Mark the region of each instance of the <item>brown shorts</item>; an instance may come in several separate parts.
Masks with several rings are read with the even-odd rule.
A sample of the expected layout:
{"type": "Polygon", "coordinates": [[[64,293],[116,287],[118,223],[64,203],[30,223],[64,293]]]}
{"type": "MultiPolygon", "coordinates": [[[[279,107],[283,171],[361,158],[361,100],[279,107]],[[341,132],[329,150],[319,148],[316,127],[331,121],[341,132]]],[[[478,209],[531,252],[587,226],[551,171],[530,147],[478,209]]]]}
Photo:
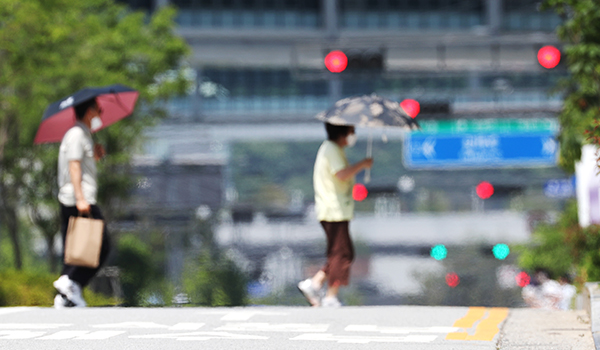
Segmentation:
{"type": "Polygon", "coordinates": [[[354,258],[354,248],[349,233],[349,221],[335,222],[331,222],[321,221],[327,237],[327,261],[322,269],[327,275],[329,286],[343,286],[348,285],[351,264],[354,258]]]}

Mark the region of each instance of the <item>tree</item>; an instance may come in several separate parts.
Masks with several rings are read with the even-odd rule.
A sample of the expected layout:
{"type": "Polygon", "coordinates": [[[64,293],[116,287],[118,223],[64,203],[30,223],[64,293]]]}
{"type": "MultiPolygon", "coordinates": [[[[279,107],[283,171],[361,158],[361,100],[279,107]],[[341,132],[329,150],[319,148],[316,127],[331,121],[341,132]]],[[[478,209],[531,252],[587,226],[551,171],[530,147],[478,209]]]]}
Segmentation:
{"type": "Polygon", "coordinates": [[[561,131],[559,136],[560,146],[560,154],[559,163],[566,171],[574,172],[574,163],[580,159],[582,144],[592,142],[598,144],[599,139],[593,139],[588,136],[599,136],[600,132],[596,127],[596,120],[600,119],[600,8],[596,0],[546,0],[541,10],[552,8],[565,20],[557,30],[558,37],[565,43],[564,51],[569,73],[569,77],[562,83],[561,88],[566,94],[563,108],[559,116],[561,131]]]}
{"type": "MultiPolygon", "coordinates": [[[[51,201],[52,191],[43,191],[34,203],[35,196],[22,196],[27,186],[34,186],[41,181],[53,180],[46,175],[56,169],[57,145],[49,145],[34,147],[32,143],[44,110],[47,105],[86,86],[97,86],[121,83],[140,90],[139,106],[134,115],[98,133],[97,140],[105,145],[108,156],[99,166],[100,182],[99,202],[116,206],[127,196],[132,180],[128,173],[131,153],[141,142],[141,131],[161,116],[157,103],[175,94],[184,94],[189,88],[193,76],[182,60],[190,50],[185,42],[174,34],[175,9],[168,7],[160,9],[149,18],[142,12],[133,12],[111,0],[0,0],[0,215],[10,237],[14,252],[14,264],[17,269],[22,268],[22,255],[20,243],[18,209],[24,205],[25,197],[36,211],[37,204],[51,201]],[[33,164],[40,157],[44,158],[41,169],[33,171],[26,164],[33,164]],[[26,184],[27,175],[34,178],[26,184]]],[[[107,218],[113,217],[114,210],[107,210],[107,218]]]]}

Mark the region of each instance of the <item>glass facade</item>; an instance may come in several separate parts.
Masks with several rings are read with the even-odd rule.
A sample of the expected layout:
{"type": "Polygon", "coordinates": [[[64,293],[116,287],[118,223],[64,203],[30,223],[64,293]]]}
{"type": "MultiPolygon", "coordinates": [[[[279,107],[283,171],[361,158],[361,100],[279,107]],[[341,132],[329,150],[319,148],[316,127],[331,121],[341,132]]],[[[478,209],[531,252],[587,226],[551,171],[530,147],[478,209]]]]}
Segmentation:
{"type": "MultiPolygon", "coordinates": [[[[280,118],[297,118],[299,114],[309,116],[329,107],[332,102],[329,87],[328,75],[322,75],[294,73],[289,70],[206,68],[202,70],[198,94],[172,100],[169,104],[169,108],[173,115],[184,118],[200,108],[205,115],[256,115],[280,114],[280,118]]],[[[475,77],[467,73],[437,74],[413,73],[388,77],[384,75],[374,76],[348,76],[341,80],[341,98],[358,95],[377,93],[397,100],[405,98],[416,98],[422,102],[448,102],[455,107],[466,106],[472,103],[501,103],[504,108],[530,107],[534,108],[547,107],[549,103],[559,103],[562,97],[548,93],[566,73],[558,71],[537,73],[505,73],[483,72],[475,77]]]]}
{"type": "Polygon", "coordinates": [[[368,0],[351,0],[340,2],[340,27],[347,29],[380,29],[437,30],[446,29],[461,30],[485,24],[485,15],[484,0],[472,0],[468,1],[448,0],[419,1],[411,0],[382,0],[378,1],[368,0]]]}
{"type": "Polygon", "coordinates": [[[268,0],[171,0],[172,4],[178,7],[180,11],[177,20],[178,24],[184,27],[217,28],[287,28],[291,29],[308,28],[319,28],[319,0],[288,0],[284,1],[268,0]]]}

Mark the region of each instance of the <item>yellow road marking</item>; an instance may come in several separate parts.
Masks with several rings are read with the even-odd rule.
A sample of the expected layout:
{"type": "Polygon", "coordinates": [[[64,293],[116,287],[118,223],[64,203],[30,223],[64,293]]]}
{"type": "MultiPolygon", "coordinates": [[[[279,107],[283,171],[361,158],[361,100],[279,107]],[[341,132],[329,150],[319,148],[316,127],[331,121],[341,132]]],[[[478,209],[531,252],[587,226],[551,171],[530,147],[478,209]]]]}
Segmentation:
{"type": "Polygon", "coordinates": [[[446,336],[446,340],[474,340],[491,341],[499,331],[499,324],[503,322],[508,315],[508,308],[493,308],[471,307],[465,316],[455,322],[453,326],[465,329],[464,331],[450,333],[446,336]],[[471,328],[479,321],[479,323],[476,328],[474,334],[471,335],[465,331],[471,328]]]}

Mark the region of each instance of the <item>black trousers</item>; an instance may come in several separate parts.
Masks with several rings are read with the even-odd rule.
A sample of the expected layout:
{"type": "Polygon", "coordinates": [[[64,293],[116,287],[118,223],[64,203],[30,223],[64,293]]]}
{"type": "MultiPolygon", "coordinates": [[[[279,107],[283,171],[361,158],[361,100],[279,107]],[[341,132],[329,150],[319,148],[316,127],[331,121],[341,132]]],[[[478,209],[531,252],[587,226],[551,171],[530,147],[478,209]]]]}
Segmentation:
{"type": "MultiPolygon", "coordinates": [[[[110,251],[110,244],[109,235],[105,224],[104,226],[100,259],[100,265],[96,268],[92,268],[76,266],[64,264],[64,248],[63,251],[63,267],[61,275],[67,275],[72,280],[78,283],[82,288],[86,286],[106,261],[110,251]]],[[[63,247],[65,243],[69,219],[72,216],[78,216],[79,214],[76,206],[68,207],[60,204],[61,214],[61,228],[63,247]]],[[[91,205],[91,217],[95,219],[100,219],[105,220],[98,206],[94,205],[91,205]]]]}

